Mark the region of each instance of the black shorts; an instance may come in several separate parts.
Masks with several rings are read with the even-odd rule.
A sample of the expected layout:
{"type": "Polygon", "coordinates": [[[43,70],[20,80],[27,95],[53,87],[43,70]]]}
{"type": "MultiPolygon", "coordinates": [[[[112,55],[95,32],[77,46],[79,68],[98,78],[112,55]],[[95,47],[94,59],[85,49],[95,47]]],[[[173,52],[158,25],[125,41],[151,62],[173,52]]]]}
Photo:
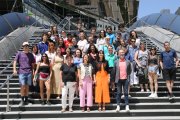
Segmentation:
{"type": "Polygon", "coordinates": [[[176,80],[176,68],[171,68],[173,69],[163,69],[162,71],[163,75],[163,79],[166,80],[176,80]]]}

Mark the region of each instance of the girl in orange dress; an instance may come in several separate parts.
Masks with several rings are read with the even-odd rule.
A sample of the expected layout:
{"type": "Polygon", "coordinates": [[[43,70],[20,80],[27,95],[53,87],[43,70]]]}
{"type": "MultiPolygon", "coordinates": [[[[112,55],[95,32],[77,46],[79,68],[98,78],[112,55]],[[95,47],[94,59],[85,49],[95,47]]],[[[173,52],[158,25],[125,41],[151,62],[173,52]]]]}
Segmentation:
{"type": "Polygon", "coordinates": [[[96,67],[97,67],[96,77],[95,84],[96,84],[95,91],[95,102],[98,103],[98,108],[99,106],[98,110],[101,111],[101,110],[105,111],[105,105],[106,103],[110,103],[109,88],[109,78],[108,67],[108,63],[105,59],[104,56],[104,52],[101,50],[100,50],[98,55],[98,59],[96,67]],[[102,105],[102,109],[101,107],[102,105]]]}

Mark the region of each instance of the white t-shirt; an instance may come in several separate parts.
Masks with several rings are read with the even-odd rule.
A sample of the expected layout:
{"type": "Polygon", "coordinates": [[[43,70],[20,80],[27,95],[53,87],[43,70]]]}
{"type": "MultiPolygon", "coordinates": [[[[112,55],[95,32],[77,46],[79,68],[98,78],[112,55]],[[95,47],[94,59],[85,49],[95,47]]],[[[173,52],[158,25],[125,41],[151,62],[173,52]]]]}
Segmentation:
{"type": "Polygon", "coordinates": [[[49,51],[44,52],[46,53],[48,57],[50,62],[51,62],[52,58],[53,60],[56,54],[56,52],[52,53],[49,53],[49,51]]]}
{"type": "Polygon", "coordinates": [[[36,64],[41,61],[41,54],[39,52],[37,55],[33,53],[32,53],[36,61],[36,64]]]}
{"type": "Polygon", "coordinates": [[[139,49],[140,41],[142,41],[138,38],[137,37],[135,44],[139,49]]]}
{"type": "Polygon", "coordinates": [[[84,48],[87,43],[88,43],[86,39],[82,40],[79,40],[77,44],[79,49],[81,49],[83,51],[84,48]]]}
{"type": "Polygon", "coordinates": [[[98,38],[96,43],[98,48],[98,50],[103,50],[103,46],[107,43],[106,42],[105,38],[98,38]]]}

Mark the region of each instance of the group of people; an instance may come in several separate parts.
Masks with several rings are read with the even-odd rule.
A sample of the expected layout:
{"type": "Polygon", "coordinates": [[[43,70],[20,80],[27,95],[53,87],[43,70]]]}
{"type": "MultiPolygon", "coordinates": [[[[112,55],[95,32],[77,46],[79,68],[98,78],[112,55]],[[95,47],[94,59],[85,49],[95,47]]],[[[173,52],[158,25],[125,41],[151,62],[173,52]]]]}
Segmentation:
{"type": "Polygon", "coordinates": [[[87,38],[85,31],[79,31],[78,36],[74,36],[70,33],[66,34],[65,31],[58,32],[56,26],[53,26],[49,32],[42,34],[42,41],[37,44],[33,45],[31,52],[29,49],[30,46],[28,42],[22,43],[23,51],[17,53],[14,60],[13,69],[14,74],[19,74],[19,82],[21,86],[21,105],[25,105],[28,104],[28,100],[29,86],[34,85],[34,91],[40,91],[41,104],[51,104],[50,100],[51,94],[55,94],[57,98],[62,100],[62,112],[65,112],[67,107],[67,97],[69,101],[69,111],[73,111],[72,107],[75,94],[80,97],[80,106],[84,112],[85,110],[85,106],[88,113],[93,105],[93,97],[98,106],[98,111],[106,111],[106,104],[110,103],[110,91],[114,92],[117,91],[116,98],[117,105],[116,112],[120,111],[120,105],[122,102],[122,96],[124,96],[126,111],[129,111],[129,104],[130,88],[135,84],[139,84],[142,92],[147,91],[147,92],[151,91],[150,97],[158,97],[157,93],[158,91],[158,83],[157,78],[160,73],[158,68],[161,68],[169,93],[169,99],[173,99],[173,94],[172,90],[173,86],[173,82],[176,78],[176,69],[179,63],[176,53],[170,46],[169,42],[164,43],[165,50],[159,56],[155,53],[157,48],[153,47],[149,50],[146,49],[145,44],[138,38],[137,34],[133,29],[129,34],[124,30],[124,26],[120,24],[118,33],[113,33],[110,26],[105,30],[100,31],[98,36],[95,28],[92,28],[87,38]],[[46,90],[46,101],[44,95],[44,85],[46,90]],[[19,68],[18,73],[16,66],[18,62],[19,68]],[[147,88],[150,82],[150,90],[147,88]],[[176,64],[174,64],[174,57],[176,60],[176,64]]]}

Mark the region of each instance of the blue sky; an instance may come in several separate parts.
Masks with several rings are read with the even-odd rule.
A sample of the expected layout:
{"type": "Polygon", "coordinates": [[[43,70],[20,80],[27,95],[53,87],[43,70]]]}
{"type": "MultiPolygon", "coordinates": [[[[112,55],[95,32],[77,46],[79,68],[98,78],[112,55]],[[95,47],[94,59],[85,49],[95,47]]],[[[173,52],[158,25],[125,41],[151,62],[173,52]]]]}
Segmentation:
{"type": "Polygon", "coordinates": [[[172,13],[176,13],[175,12],[178,8],[179,6],[180,8],[180,0],[139,0],[139,5],[138,18],[139,18],[143,17],[152,13],[159,13],[161,9],[170,9],[171,14],[172,13]]]}

